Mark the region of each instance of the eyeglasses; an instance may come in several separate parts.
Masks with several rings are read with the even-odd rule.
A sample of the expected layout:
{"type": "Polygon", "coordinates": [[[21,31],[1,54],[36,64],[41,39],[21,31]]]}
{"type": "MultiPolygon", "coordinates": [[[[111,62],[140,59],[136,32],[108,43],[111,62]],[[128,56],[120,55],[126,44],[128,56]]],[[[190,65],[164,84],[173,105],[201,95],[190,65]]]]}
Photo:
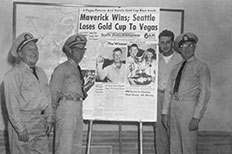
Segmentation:
{"type": "Polygon", "coordinates": [[[79,51],[86,51],[88,49],[86,48],[81,48],[77,47],[73,47],[71,48],[79,51]]]}
{"type": "Polygon", "coordinates": [[[183,49],[187,48],[191,48],[194,47],[194,44],[188,44],[186,45],[180,45],[180,48],[185,48],[183,49]]]}

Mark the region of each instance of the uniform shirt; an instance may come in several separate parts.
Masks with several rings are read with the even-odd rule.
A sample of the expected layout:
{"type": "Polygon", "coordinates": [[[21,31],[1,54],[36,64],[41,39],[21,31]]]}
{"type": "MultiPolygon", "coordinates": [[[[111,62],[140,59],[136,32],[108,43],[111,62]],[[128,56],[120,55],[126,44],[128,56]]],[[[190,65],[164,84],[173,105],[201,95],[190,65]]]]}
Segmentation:
{"type": "MultiPolygon", "coordinates": [[[[196,100],[195,113],[194,111],[193,117],[197,119],[201,119],[206,109],[210,96],[210,72],[208,66],[204,63],[200,61],[193,56],[187,62],[184,68],[183,69],[181,78],[179,86],[179,90],[177,96],[184,99],[189,100],[196,100]]],[[[173,89],[175,82],[176,77],[179,70],[183,62],[181,62],[176,65],[173,68],[169,79],[167,88],[165,92],[164,105],[162,112],[162,114],[168,114],[168,112],[173,94],[173,89]]]]}
{"type": "Polygon", "coordinates": [[[38,77],[38,81],[29,66],[22,62],[18,64],[17,64],[7,73],[4,79],[4,84],[5,96],[6,104],[10,120],[17,132],[22,132],[25,128],[25,124],[22,118],[21,114],[24,112],[36,112],[45,111],[45,113],[48,117],[47,121],[53,122],[52,121],[52,117],[51,98],[50,87],[49,89],[47,77],[45,73],[41,68],[37,67],[35,69],[38,77]]]}
{"type": "Polygon", "coordinates": [[[124,63],[121,63],[121,67],[119,69],[115,64],[115,63],[112,64],[102,69],[102,63],[99,63],[97,66],[98,75],[100,79],[100,80],[104,80],[105,76],[106,77],[111,81],[109,82],[116,83],[124,83],[125,80],[126,66],[124,63]]]}
{"type": "Polygon", "coordinates": [[[180,54],[175,52],[175,50],[172,56],[166,64],[166,62],[164,58],[163,54],[160,53],[159,56],[159,64],[158,68],[159,66],[158,73],[158,89],[162,91],[164,91],[166,88],[169,76],[173,66],[182,61],[182,58],[180,54]]]}
{"type": "Polygon", "coordinates": [[[78,69],[78,67],[74,60],[70,59],[59,65],[55,68],[51,78],[50,84],[51,90],[53,107],[56,108],[58,104],[59,99],[64,96],[70,97],[82,97],[83,99],[83,94],[82,90],[83,86],[83,80],[80,73],[81,73],[78,69]]]}

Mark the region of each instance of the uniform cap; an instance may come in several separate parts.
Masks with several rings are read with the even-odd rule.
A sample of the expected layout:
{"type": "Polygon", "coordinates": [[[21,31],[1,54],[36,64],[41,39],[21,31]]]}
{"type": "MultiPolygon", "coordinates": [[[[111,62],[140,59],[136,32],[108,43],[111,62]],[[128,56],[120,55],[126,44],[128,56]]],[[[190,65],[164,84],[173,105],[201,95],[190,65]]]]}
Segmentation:
{"type": "Polygon", "coordinates": [[[194,33],[188,32],[187,33],[183,33],[178,36],[177,37],[175,40],[175,49],[179,50],[180,46],[186,42],[191,42],[195,44],[198,42],[198,38],[194,33]]]}
{"type": "Polygon", "coordinates": [[[11,52],[12,56],[17,57],[18,57],[18,51],[21,51],[24,46],[28,43],[32,41],[36,43],[38,40],[39,39],[35,38],[34,37],[31,33],[27,32],[23,32],[25,33],[22,33],[14,40],[12,45],[11,52]]]}
{"type": "Polygon", "coordinates": [[[65,41],[64,46],[66,46],[71,47],[77,44],[86,44],[87,40],[85,36],[81,34],[76,34],[71,36],[65,41]]]}

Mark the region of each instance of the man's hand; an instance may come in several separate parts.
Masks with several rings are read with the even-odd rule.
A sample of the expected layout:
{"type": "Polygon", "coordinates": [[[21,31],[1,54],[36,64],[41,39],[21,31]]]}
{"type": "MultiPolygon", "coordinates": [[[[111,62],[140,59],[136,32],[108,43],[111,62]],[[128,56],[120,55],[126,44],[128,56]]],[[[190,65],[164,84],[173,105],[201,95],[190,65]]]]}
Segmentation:
{"type": "Polygon", "coordinates": [[[88,92],[90,88],[94,85],[94,81],[89,81],[84,87],[84,91],[87,92],[88,92]]]}
{"type": "Polygon", "coordinates": [[[88,92],[88,91],[94,84],[95,80],[93,79],[96,79],[92,76],[90,76],[86,79],[85,83],[86,83],[84,86],[84,91],[87,92],[88,92]]]}
{"type": "Polygon", "coordinates": [[[104,57],[100,55],[99,57],[98,55],[97,62],[98,63],[103,63],[104,61],[104,57]]]}
{"type": "Polygon", "coordinates": [[[200,120],[195,118],[192,118],[189,124],[189,130],[192,131],[198,130],[198,128],[200,120]]]}
{"type": "Polygon", "coordinates": [[[167,130],[169,127],[169,120],[168,115],[162,115],[162,120],[161,118],[162,123],[167,130]]]}
{"type": "Polygon", "coordinates": [[[18,132],[18,137],[19,141],[26,142],[30,141],[29,140],[29,135],[27,131],[27,129],[25,129],[21,132],[18,132]]]}
{"type": "Polygon", "coordinates": [[[45,127],[45,132],[47,135],[51,132],[53,127],[53,123],[51,122],[46,122],[45,127]]]}

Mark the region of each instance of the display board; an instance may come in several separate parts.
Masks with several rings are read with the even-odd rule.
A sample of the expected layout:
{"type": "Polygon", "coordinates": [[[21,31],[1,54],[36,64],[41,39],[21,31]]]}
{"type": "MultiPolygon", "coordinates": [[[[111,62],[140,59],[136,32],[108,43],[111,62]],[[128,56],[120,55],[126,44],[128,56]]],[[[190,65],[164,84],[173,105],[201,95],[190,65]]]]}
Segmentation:
{"type": "MultiPolygon", "coordinates": [[[[95,119],[119,121],[155,121],[156,119],[155,112],[156,114],[158,67],[158,61],[156,57],[158,49],[159,17],[160,9],[152,7],[122,7],[118,8],[106,7],[86,7],[80,9],[78,29],[79,33],[86,35],[89,43],[94,50],[91,51],[93,59],[89,60],[87,65],[93,64],[91,70],[95,70],[95,85],[89,90],[89,96],[84,103],[88,107],[84,107],[84,111],[86,118],[90,119],[94,118],[95,119]]],[[[87,51],[86,58],[89,55],[87,51]]]]}
{"type": "Polygon", "coordinates": [[[14,15],[13,32],[14,38],[21,33],[27,31],[32,33],[39,40],[37,44],[39,49],[40,55],[39,60],[37,64],[44,69],[49,79],[55,67],[59,64],[66,60],[66,56],[62,52],[62,47],[64,42],[69,36],[78,32],[87,36],[88,40],[86,53],[80,65],[81,65],[86,82],[90,80],[94,80],[95,84],[88,92],[88,97],[83,103],[83,115],[85,119],[119,121],[138,121],[151,122],[156,121],[157,87],[158,63],[154,57],[158,54],[158,35],[160,30],[166,29],[170,29],[177,35],[183,31],[183,10],[177,10],[153,8],[119,7],[103,7],[60,4],[36,3],[14,2],[14,15]],[[115,48],[121,48],[121,61],[124,68],[123,82],[112,82],[109,77],[101,77],[102,72],[113,63],[114,58],[112,53],[115,48]],[[149,48],[152,49],[153,58],[152,70],[153,74],[149,74],[143,65],[149,48]],[[130,48],[132,44],[136,44],[141,54],[131,59],[138,61],[132,65],[129,63],[130,53],[130,48]],[[99,62],[103,62],[100,71],[98,67],[99,62]]]}

